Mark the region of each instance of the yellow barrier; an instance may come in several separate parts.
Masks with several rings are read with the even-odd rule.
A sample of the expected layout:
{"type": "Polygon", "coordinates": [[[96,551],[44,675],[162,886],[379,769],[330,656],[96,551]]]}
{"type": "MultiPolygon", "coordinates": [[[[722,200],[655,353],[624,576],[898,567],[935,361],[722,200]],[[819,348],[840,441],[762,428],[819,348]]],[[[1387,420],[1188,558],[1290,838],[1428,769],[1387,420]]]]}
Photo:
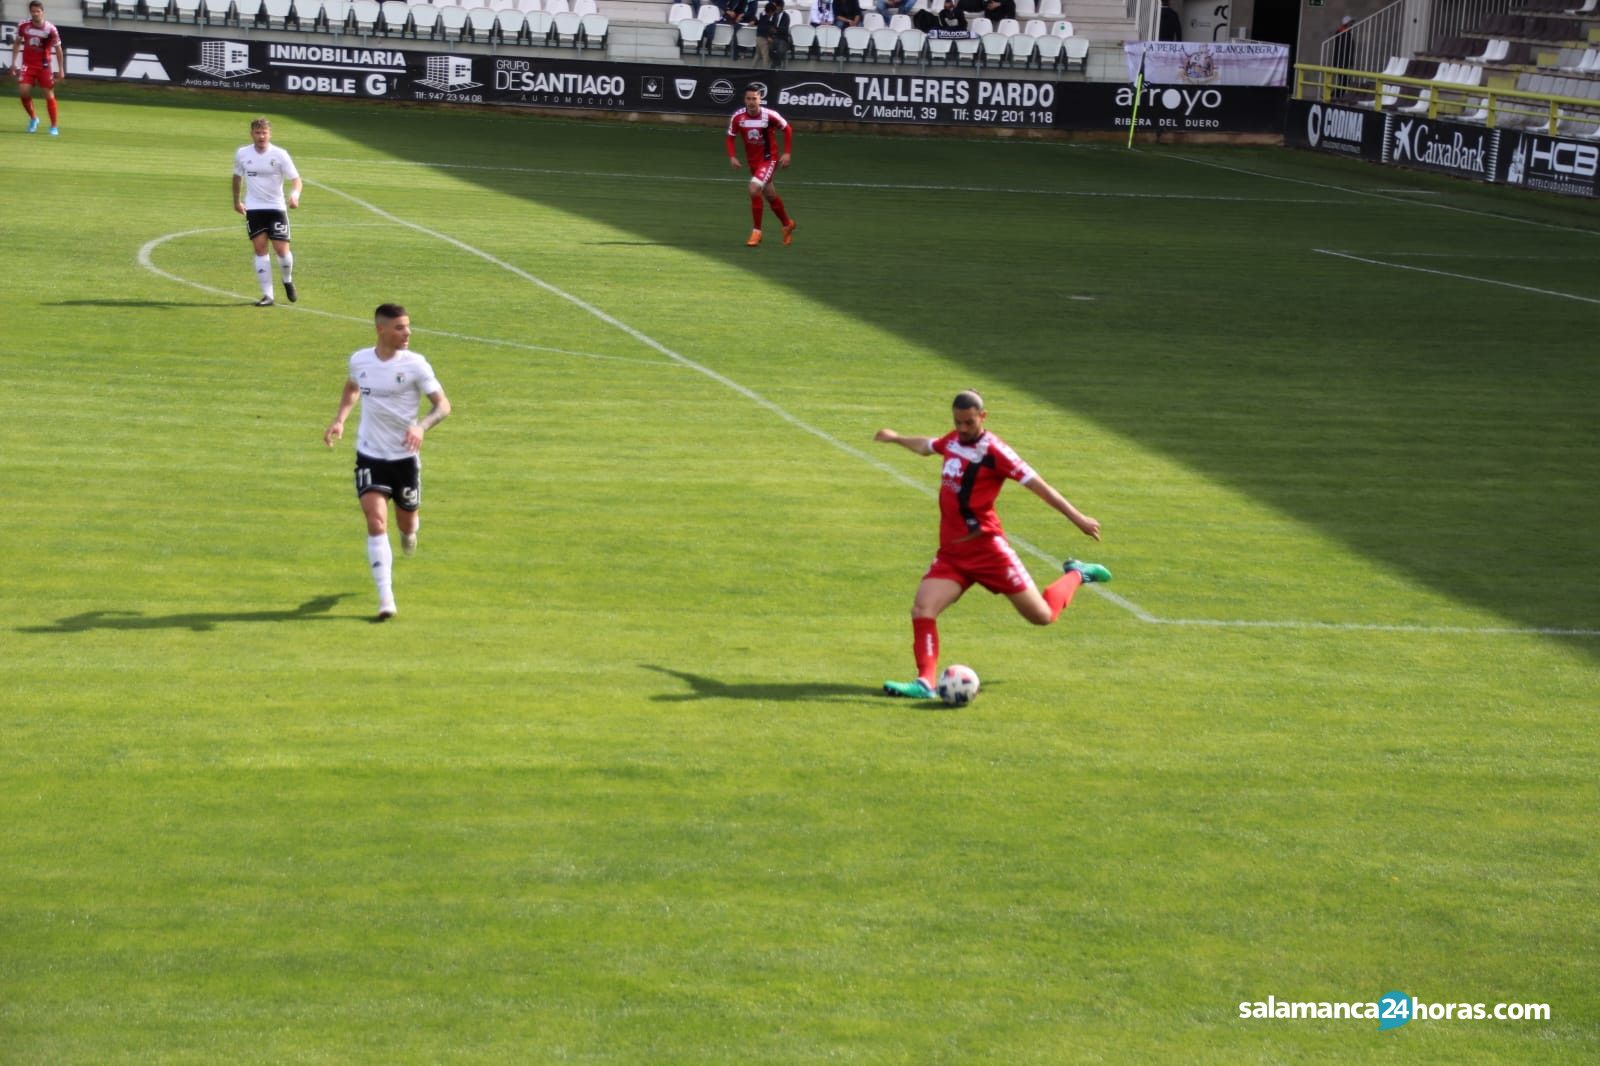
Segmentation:
{"type": "Polygon", "coordinates": [[[1561,96],[1480,85],[1467,85],[1341,68],[1296,64],[1294,98],[1416,114],[1459,121],[1479,122],[1490,128],[1536,129],[1558,135],[1563,124],[1593,125],[1600,122],[1600,100],[1561,96]]]}

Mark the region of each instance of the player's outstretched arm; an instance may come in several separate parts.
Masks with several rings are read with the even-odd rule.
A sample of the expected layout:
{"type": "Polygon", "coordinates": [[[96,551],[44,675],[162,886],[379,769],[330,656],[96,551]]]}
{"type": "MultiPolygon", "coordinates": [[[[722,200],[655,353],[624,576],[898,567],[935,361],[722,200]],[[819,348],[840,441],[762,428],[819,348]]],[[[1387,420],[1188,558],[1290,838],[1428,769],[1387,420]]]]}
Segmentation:
{"type": "Polygon", "coordinates": [[[926,456],[933,454],[932,444],[933,438],[927,437],[904,436],[891,429],[885,428],[877,431],[874,436],[874,441],[897,444],[917,454],[926,456]]]}
{"type": "Polygon", "coordinates": [[[1086,535],[1099,541],[1101,527],[1099,521],[1082,513],[1042,478],[1036,475],[1026,483],[1026,487],[1071,521],[1086,535]]]}
{"type": "Polygon", "coordinates": [[[326,446],[332,447],[335,441],[342,438],[344,425],[360,394],[358,385],[352,381],[347,381],[341,396],[339,407],[334,419],[325,430],[323,439],[326,446]]]}

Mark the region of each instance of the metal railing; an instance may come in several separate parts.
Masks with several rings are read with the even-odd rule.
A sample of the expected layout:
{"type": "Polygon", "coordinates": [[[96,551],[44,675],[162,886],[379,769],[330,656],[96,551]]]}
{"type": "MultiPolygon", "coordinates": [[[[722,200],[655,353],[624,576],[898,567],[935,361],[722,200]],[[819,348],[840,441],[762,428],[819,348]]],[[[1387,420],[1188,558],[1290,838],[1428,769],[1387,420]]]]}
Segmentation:
{"type": "Polygon", "coordinates": [[[1440,82],[1435,79],[1412,78],[1337,67],[1301,64],[1295,67],[1294,98],[1334,103],[1350,106],[1482,124],[1487,127],[1538,131],[1554,135],[1581,129],[1579,136],[1592,137],[1600,125],[1600,100],[1493,87],[1440,82]]]}

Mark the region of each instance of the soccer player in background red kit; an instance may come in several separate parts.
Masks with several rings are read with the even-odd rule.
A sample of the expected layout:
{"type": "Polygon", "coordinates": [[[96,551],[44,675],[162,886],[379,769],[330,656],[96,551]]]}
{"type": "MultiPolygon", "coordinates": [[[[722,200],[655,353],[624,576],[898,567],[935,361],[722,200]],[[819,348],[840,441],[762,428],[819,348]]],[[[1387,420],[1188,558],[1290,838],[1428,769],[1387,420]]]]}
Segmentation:
{"type": "Polygon", "coordinates": [[[759,245],[762,239],[763,197],[770,203],[783,228],[783,245],[791,244],[796,223],[789,215],[773,183],[776,169],[791,165],[792,127],[780,114],[762,105],[761,90],[752,87],[745,91],[745,106],[731,116],[726,135],[726,149],[732,168],[739,169],[735,142],[743,140],[751,179],[749,183],[753,228],[746,244],[751,247],[759,245]],[[776,152],[777,132],[782,130],[783,150],[780,156],[776,152]]]}
{"type": "Polygon", "coordinates": [[[935,700],[939,646],[936,617],[976,583],[993,593],[1006,595],[1022,616],[1037,626],[1055,622],[1083,582],[1110,582],[1112,574],[1102,565],[1069,559],[1063,564],[1065,573],[1041,592],[1006,539],[993,504],[1007,479],[1023,484],[1095,541],[1100,539],[1100,522],[1078,511],[1000,439],[983,428],[987,415],[981,396],[970,390],[959,393],[953,401],[954,430],[938,438],[904,436],[886,427],[875,434],[875,441],[898,444],[919,455],[940,455],[944,459],[939,497],[941,515],[939,551],[917,590],[912,610],[916,678],[909,682],[884,682],[885,694],[935,700]]]}
{"type": "Polygon", "coordinates": [[[11,65],[17,79],[21,104],[29,117],[27,133],[37,132],[39,121],[32,104],[32,86],[36,84],[45,90],[50,123],[49,134],[58,137],[58,107],[53,89],[56,80],[66,78],[64,53],[56,26],[45,20],[42,0],[31,0],[28,6],[30,18],[18,25],[12,48],[11,65]],[[59,72],[52,74],[52,54],[59,72]]]}

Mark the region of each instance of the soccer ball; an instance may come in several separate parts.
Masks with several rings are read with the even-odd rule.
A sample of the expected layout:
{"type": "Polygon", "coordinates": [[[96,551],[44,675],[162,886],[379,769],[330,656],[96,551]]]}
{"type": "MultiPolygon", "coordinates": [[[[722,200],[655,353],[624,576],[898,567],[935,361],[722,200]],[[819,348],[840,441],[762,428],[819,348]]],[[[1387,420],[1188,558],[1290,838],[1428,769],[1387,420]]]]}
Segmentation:
{"type": "Polygon", "coordinates": [[[978,675],[969,667],[962,665],[952,665],[944,670],[938,679],[936,690],[939,697],[945,704],[954,707],[961,707],[974,700],[979,691],[980,683],[978,675]]]}

